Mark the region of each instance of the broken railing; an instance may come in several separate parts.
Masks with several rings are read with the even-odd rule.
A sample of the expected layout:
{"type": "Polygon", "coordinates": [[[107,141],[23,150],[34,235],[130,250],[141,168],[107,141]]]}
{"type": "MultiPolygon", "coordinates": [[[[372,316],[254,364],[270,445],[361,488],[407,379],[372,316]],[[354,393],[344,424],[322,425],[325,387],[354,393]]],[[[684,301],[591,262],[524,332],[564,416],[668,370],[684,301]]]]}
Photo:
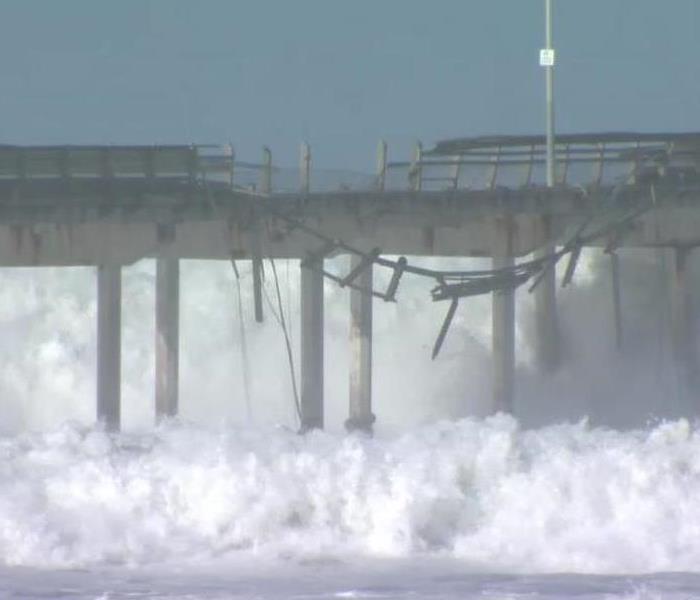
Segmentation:
{"type": "MultiPolygon", "coordinates": [[[[431,150],[424,150],[422,144],[416,143],[409,160],[391,160],[387,142],[381,141],[378,146],[375,172],[370,174],[341,169],[312,169],[311,147],[305,143],[301,145],[298,170],[274,165],[271,149],[264,147],[260,161],[239,161],[232,145],[188,145],[20,146],[0,145],[0,180],[77,180],[114,179],[132,181],[166,180],[196,185],[201,182],[266,193],[296,192],[301,188],[320,192],[343,191],[428,190],[516,188],[526,186],[544,185],[546,156],[545,136],[481,136],[440,141],[431,150]]],[[[557,136],[555,147],[556,181],[558,185],[599,186],[604,184],[645,183],[662,179],[698,182],[700,169],[700,133],[598,133],[557,136]]]]}
{"type": "MultiPolygon", "coordinates": [[[[232,157],[230,172],[233,187],[267,193],[287,193],[299,191],[300,179],[306,181],[310,190],[321,192],[364,191],[378,193],[397,190],[427,191],[431,190],[516,188],[544,185],[546,178],[546,146],[544,136],[482,136],[441,141],[427,151],[420,142],[416,143],[408,160],[390,160],[390,150],[385,140],[378,143],[375,172],[370,174],[338,169],[312,169],[311,148],[305,143],[301,145],[298,170],[274,164],[270,148],[264,148],[261,162],[244,162],[232,157]]],[[[698,183],[700,179],[700,133],[594,133],[557,136],[555,147],[556,184],[565,186],[598,187],[604,185],[635,184],[667,180],[698,183]]],[[[211,166],[217,164],[216,159],[208,158],[201,163],[208,166],[203,171],[209,178],[213,172],[211,166]]]]}
{"type": "MultiPolygon", "coordinates": [[[[560,185],[599,186],[605,183],[638,183],[667,177],[697,179],[700,168],[700,133],[671,134],[605,133],[560,135],[556,138],[555,151],[556,183],[560,185]]],[[[415,145],[412,160],[403,162],[388,162],[384,171],[403,170],[411,189],[492,189],[500,186],[513,188],[544,184],[546,179],[546,140],[544,136],[483,136],[440,141],[430,151],[424,151],[420,142],[415,145]]]]}

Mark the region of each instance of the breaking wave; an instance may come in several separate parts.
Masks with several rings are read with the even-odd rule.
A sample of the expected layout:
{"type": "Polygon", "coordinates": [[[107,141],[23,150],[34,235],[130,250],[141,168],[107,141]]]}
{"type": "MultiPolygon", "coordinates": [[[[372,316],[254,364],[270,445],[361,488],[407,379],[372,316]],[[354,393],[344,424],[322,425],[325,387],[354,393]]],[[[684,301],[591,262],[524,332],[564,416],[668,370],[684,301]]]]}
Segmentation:
{"type": "Polygon", "coordinates": [[[522,430],[513,418],[502,416],[429,425],[396,437],[379,439],[316,432],[302,437],[284,429],[242,428],[205,429],[173,422],[146,434],[113,434],[68,424],[50,433],[19,435],[0,439],[0,565],[57,567],[209,560],[239,556],[305,559],[348,556],[412,557],[427,555],[456,557],[470,568],[492,571],[618,573],[697,570],[700,563],[700,432],[683,419],[630,433],[589,427],[586,423],[522,430]]]}

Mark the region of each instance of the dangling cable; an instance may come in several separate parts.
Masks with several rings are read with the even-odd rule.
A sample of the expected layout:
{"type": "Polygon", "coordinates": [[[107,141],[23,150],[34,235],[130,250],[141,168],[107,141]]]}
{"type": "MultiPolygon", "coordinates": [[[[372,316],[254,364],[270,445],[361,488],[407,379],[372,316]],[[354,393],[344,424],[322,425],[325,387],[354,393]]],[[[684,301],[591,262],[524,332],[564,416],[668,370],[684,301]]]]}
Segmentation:
{"type": "MultiPolygon", "coordinates": [[[[252,406],[250,376],[250,365],[243,309],[241,286],[241,275],[234,257],[233,252],[230,256],[230,262],[236,279],[239,331],[240,339],[241,343],[240,348],[240,357],[243,374],[244,398],[246,409],[247,421],[252,422],[252,406]]],[[[208,203],[219,221],[225,223],[221,218],[218,208],[211,195],[205,172],[202,177],[202,181],[208,203]]],[[[224,224],[224,235],[228,233],[224,224]]]]}
{"type": "Polygon", "coordinates": [[[237,292],[237,299],[240,345],[240,356],[243,375],[244,392],[247,418],[250,423],[253,419],[250,384],[250,366],[244,315],[241,287],[241,277],[235,259],[230,260],[235,276],[237,292]]]}
{"type": "Polygon", "coordinates": [[[286,258],[285,262],[286,276],[286,284],[287,306],[287,314],[290,320],[289,319],[288,327],[290,340],[292,344],[294,340],[293,323],[291,316],[293,314],[292,305],[291,281],[290,274],[290,260],[286,258]]]}
{"type": "Polygon", "coordinates": [[[267,257],[272,269],[277,301],[278,313],[275,315],[283,332],[290,372],[290,376],[296,412],[300,424],[301,422],[301,408],[297,385],[295,367],[291,341],[284,313],[283,304],[280,288],[278,275],[275,263],[273,258],[267,257]]]}

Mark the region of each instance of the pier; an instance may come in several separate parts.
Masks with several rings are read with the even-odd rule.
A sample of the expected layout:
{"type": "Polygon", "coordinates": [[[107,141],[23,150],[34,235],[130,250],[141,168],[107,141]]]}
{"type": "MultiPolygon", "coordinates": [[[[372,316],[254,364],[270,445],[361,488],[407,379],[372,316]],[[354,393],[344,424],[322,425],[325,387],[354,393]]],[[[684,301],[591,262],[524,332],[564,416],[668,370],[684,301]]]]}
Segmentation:
{"type": "Polygon", "coordinates": [[[178,414],[179,298],[179,259],[251,261],[255,320],[268,318],[263,301],[263,279],[266,262],[288,258],[300,260],[301,315],[299,417],[302,432],[324,426],[324,281],[350,290],[350,360],[348,429],[372,432],[372,303],[399,301],[403,276],[424,277],[433,283],[432,299],[445,305],[445,321],[437,324],[432,357],[437,358],[459,304],[478,294],[492,294],[493,383],[492,412],[511,411],[517,394],[515,343],[515,290],[524,285],[535,296],[536,364],[543,378],[561,367],[557,287],[572,283],[582,248],[599,247],[611,256],[613,344],[624,349],[624,291],[620,283],[619,248],[664,249],[674,258],[668,284],[671,292],[673,356],[688,386],[697,382],[698,372],[693,292],[687,275],[694,248],[700,244],[700,133],[604,133],[559,135],[555,149],[555,186],[545,186],[545,140],[543,136],[493,136],[445,140],[426,150],[419,142],[407,160],[394,160],[386,143],[378,143],[375,173],[345,181],[342,177],[315,177],[312,148],[301,144],[296,176],[278,166],[271,150],[264,147],[257,162],[238,161],[233,146],[0,146],[0,267],[94,265],[98,295],[97,328],[98,333],[96,418],[112,431],[120,428],[121,267],[145,258],[156,259],[156,315],[154,412],[157,420],[178,414]],[[478,271],[429,270],[412,263],[412,258],[424,256],[491,258],[492,268],[478,271]],[[347,271],[338,275],[323,268],[326,258],[348,255],[347,271]],[[381,269],[389,272],[389,286],[377,287],[375,273],[381,269]]]}

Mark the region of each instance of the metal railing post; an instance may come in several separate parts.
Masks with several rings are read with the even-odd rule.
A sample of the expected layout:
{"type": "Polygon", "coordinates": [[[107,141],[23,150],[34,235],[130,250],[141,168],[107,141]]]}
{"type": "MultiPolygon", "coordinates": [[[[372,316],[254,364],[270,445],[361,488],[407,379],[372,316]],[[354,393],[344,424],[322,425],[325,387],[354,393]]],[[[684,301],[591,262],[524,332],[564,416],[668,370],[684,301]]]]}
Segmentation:
{"type": "Polygon", "coordinates": [[[417,141],[414,147],[414,151],[409,172],[409,180],[412,191],[421,191],[422,187],[422,161],[423,149],[421,141],[417,141]]]}
{"type": "Polygon", "coordinates": [[[377,153],[377,161],[376,184],[377,190],[381,192],[385,191],[386,184],[387,162],[387,144],[385,140],[380,140],[378,144],[377,153]]]}
{"type": "Polygon", "coordinates": [[[309,144],[306,142],[302,142],[300,149],[300,190],[304,193],[308,193],[310,189],[311,153],[309,144]]]}

